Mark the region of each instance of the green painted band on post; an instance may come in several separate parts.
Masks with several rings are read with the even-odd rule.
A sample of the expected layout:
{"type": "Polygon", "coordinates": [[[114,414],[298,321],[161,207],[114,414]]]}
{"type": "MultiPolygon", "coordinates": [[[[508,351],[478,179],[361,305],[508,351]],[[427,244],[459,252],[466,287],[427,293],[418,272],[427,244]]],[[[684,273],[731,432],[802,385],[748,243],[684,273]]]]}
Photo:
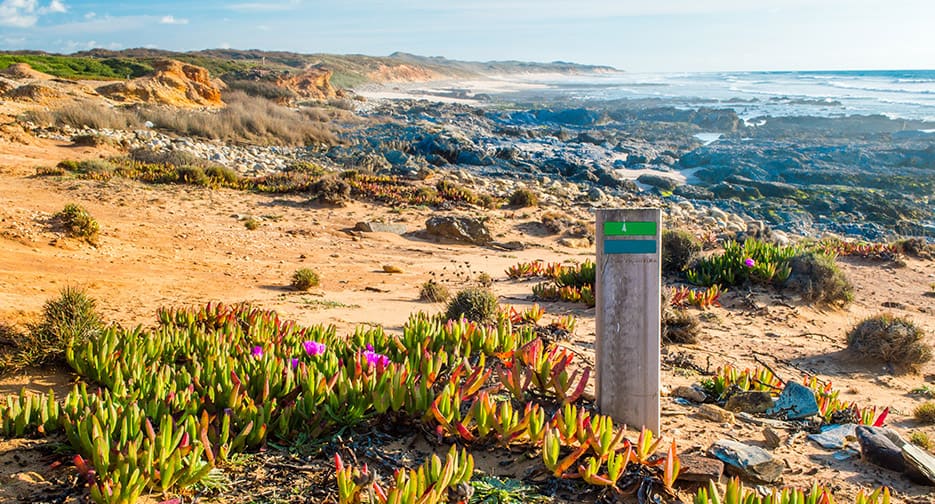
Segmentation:
{"type": "Polygon", "coordinates": [[[605,236],[656,236],[657,232],[657,224],[654,222],[635,221],[631,222],[617,222],[609,221],[604,223],[604,232],[605,236]]]}
{"type": "Polygon", "coordinates": [[[654,240],[604,240],[604,254],[655,254],[657,251],[657,242],[654,240]]]}

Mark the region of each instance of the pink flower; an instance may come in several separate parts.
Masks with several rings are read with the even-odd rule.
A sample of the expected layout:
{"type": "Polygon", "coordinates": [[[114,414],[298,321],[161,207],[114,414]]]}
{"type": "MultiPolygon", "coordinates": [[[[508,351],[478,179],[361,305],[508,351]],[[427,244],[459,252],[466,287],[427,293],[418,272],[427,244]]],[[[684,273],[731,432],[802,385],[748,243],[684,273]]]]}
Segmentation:
{"type": "Polygon", "coordinates": [[[746,267],[751,268],[755,267],[755,263],[754,259],[750,258],[748,258],[744,260],[744,263],[746,267]]]}
{"type": "Polygon", "coordinates": [[[299,359],[297,358],[292,358],[291,361],[291,365],[292,369],[297,369],[297,368],[299,364],[299,359]]]}
{"type": "Polygon", "coordinates": [[[304,341],[303,345],[307,354],[310,356],[315,356],[320,355],[324,353],[326,349],[326,345],[315,341],[304,341]]]}
{"type": "Polygon", "coordinates": [[[389,364],[390,360],[386,355],[374,352],[373,347],[370,343],[366,345],[367,350],[363,352],[363,354],[369,366],[374,366],[385,367],[389,364]]]}
{"type": "Polygon", "coordinates": [[[252,348],[252,352],[251,352],[254,357],[258,357],[258,358],[263,356],[263,350],[261,346],[257,345],[252,348]]]}

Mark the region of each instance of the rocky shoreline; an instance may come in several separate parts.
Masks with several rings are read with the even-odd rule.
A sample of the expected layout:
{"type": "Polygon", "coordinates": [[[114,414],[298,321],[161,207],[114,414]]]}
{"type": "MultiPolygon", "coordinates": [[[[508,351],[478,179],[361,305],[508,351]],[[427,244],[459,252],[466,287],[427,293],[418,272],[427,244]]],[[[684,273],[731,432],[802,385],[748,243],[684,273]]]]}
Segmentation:
{"type": "Polygon", "coordinates": [[[520,186],[543,191],[545,204],[561,205],[573,200],[588,206],[658,204],[669,208],[670,217],[686,217],[683,208],[700,209],[699,222],[723,232],[744,232],[751,222],[793,235],[814,236],[830,233],[863,240],[883,240],[916,235],[935,241],[935,135],[920,131],[926,124],[874,116],[832,119],[807,117],[758,120],[753,127],[728,109],[683,110],[653,102],[555,103],[527,102],[503,99],[474,104],[432,102],[423,100],[382,100],[359,103],[356,113],[369,120],[344,130],[342,144],[328,148],[310,147],[242,146],[175,137],[149,129],[134,131],[75,129],[48,130],[33,128],[34,134],[66,140],[83,135],[101,135],[128,149],[179,150],[234,169],[244,176],[259,176],[280,171],[296,160],[312,161],[330,169],[358,169],[413,178],[430,169],[469,183],[500,197],[520,186]]]}

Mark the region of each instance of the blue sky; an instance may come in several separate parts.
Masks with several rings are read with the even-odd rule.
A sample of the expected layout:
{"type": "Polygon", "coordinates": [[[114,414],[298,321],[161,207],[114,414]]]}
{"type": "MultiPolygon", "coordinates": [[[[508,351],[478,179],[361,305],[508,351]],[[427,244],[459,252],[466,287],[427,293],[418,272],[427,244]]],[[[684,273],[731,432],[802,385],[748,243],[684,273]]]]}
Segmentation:
{"type": "Polygon", "coordinates": [[[384,55],[396,51],[469,60],[518,59],[536,61],[559,60],[612,65],[628,71],[674,71],[935,68],[935,0],[618,0],[614,1],[496,0],[453,1],[437,0],[324,0],[154,1],[0,0],[0,50],[35,49],[66,53],[97,47],[109,48],[152,47],[182,51],[224,47],[276,50],[384,55]]]}

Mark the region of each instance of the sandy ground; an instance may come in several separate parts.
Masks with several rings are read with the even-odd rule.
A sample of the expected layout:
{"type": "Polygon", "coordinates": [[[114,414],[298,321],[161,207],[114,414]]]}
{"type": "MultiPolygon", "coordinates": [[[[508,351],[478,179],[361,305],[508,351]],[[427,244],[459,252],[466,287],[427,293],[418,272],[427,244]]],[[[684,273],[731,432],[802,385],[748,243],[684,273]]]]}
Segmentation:
{"type": "MultiPolygon", "coordinates": [[[[523,234],[523,226],[548,209],[490,212],[494,233],[500,241],[519,240],[529,245],[524,251],[506,252],[465,245],[437,243],[414,234],[357,233],[350,230],[358,220],[383,220],[404,223],[411,232],[423,230],[429,209],[394,209],[359,202],[340,209],[316,207],[300,196],[274,196],[176,186],[151,186],[129,181],[100,182],[33,176],[36,166],[53,165],[62,159],[99,156],[100,152],[35,139],[30,145],[0,141],[0,321],[22,324],[36,317],[45,301],[67,285],[85,287],[99,302],[105,318],[125,325],[152,324],[158,307],[244,301],[275,310],[304,324],[335,324],[345,333],[360,324],[381,324],[391,331],[398,330],[411,312],[442,310],[442,306],[417,301],[419,285],[433,277],[456,289],[471,282],[483,271],[495,278],[493,288],[505,304],[529,305],[530,283],[508,281],[503,271],[515,262],[541,259],[546,261],[583,260],[594,252],[558,247],[554,238],[523,234]],[[81,203],[101,223],[102,237],[97,248],[66,238],[48,227],[48,218],[69,202],[81,203]],[[321,272],[322,287],[305,294],[287,289],[292,272],[304,266],[321,272]],[[250,232],[241,220],[248,215],[261,219],[262,227],[250,232]],[[402,274],[384,274],[382,265],[400,266],[402,274]]],[[[935,364],[928,363],[919,374],[892,376],[882,366],[856,362],[844,351],[846,330],[864,317],[886,310],[909,317],[935,335],[935,299],[924,295],[935,281],[935,263],[909,259],[903,269],[872,262],[844,260],[841,264],[856,287],[856,301],[844,310],[817,310],[776,294],[738,290],[724,295],[723,307],[710,310],[700,344],[666,347],[669,358],[679,353],[702,368],[712,369],[727,363],[753,367],[759,358],[787,380],[799,380],[808,372],[832,381],[847,399],[891,409],[889,425],[904,433],[919,429],[935,437],[935,428],[916,425],[910,414],[921,399],[908,392],[935,379],[935,364]]],[[[814,481],[832,486],[840,497],[852,497],[861,486],[890,485],[896,492],[896,502],[934,502],[935,494],[929,488],[910,484],[902,476],[877,468],[855,458],[840,461],[832,453],[802,439],[774,451],[788,465],[783,482],[808,487],[814,481]]],[[[24,499],[71,473],[49,465],[56,458],[41,441],[14,440],[0,443],[0,501],[24,499]]],[[[762,427],[747,424],[721,425],[697,417],[694,407],[679,406],[664,397],[663,434],[677,438],[681,451],[701,451],[718,439],[727,437],[763,445],[762,427]]],[[[34,370],[0,381],[0,391],[68,389],[69,375],[34,370]]],[[[572,313],[580,317],[575,343],[588,359],[593,358],[594,312],[577,305],[550,302],[544,306],[553,315],[572,313]]],[[[683,368],[664,363],[663,382],[668,389],[700,379],[683,368]]]]}

